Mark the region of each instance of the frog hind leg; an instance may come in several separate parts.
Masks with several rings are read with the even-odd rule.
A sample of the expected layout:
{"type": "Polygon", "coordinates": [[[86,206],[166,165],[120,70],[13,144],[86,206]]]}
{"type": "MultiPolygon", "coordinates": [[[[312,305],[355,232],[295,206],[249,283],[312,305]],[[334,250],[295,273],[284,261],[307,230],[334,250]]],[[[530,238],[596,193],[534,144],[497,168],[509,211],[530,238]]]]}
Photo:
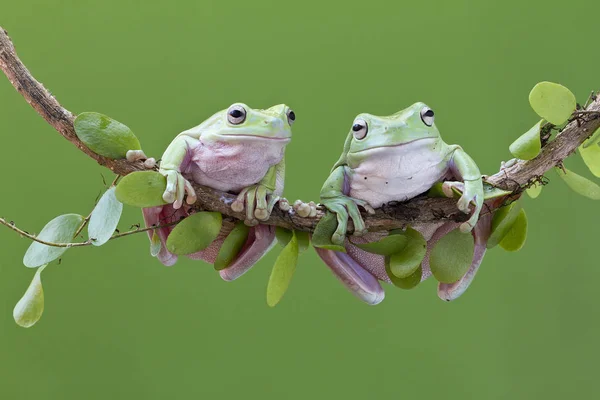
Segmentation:
{"type": "Polygon", "coordinates": [[[377,278],[368,271],[353,258],[348,254],[315,247],[316,252],[339,280],[357,297],[370,305],[375,305],[383,301],[385,294],[377,278]]]}
{"type": "MultiPolygon", "coordinates": [[[[148,208],[143,208],[142,212],[146,227],[156,226],[175,220],[171,218],[177,213],[170,204],[164,206],[160,206],[148,208]]],[[[150,241],[152,241],[152,237],[155,231],[157,233],[161,242],[161,248],[157,256],[157,257],[162,264],[166,266],[171,266],[175,264],[178,258],[176,255],[168,251],[166,245],[167,238],[173,227],[162,227],[162,228],[147,231],[150,241]]]]}

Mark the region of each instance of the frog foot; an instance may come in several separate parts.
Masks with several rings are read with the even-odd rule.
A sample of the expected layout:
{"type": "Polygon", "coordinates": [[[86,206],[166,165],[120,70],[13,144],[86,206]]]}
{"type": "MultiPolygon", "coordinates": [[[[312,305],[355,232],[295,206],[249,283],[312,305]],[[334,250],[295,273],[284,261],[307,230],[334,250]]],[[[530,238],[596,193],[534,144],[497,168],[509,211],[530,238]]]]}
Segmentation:
{"type": "Polygon", "coordinates": [[[457,203],[457,208],[464,213],[472,215],[468,218],[470,219],[460,225],[460,229],[463,233],[470,232],[478,221],[480,212],[483,205],[484,195],[480,180],[472,181],[458,182],[452,181],[444,182],[442,186],[442,192],[448,197],[454,197],[455,194],[459,194],[460,197],[457,203]],[[475,205],[472,211],[470,205],[475,205]]]}
{"type": "Polygon", "coordinates": [[[312,201],[308,203],[304,203],[304,202],[300,200],[296,200],[294,203],[293,208],[298,215],[303,218],[310,217],[315,217],[317,214],[317,208],[316,204],[312,201]]]}
{"type": "Polygon", "coordinates": [[[336,214],[338,225],[331,239],[334,244],[343,245],[345,240],[347,228],[348,218],[352,219],[354,226],[354,230],[353,235],[358,236],[364,235],[367,231],[364,221],[357,206],[363,207],[368,213],[373,214],[375,210],[365,201],[345,196],[339,196],[339,197],[328,199],[322,199],[322,204],[330,211],[336,214]]]}
{"type": "Polygon", "coordinates": [[[278,203],[279,205],[279,209],[286,212],[290,210],[292,207],[289,203],[289,201],[285,198],[280,198],[278,203]]]}
{"type": "Polygon", "coordinates": [[[280,200],[280,197],[272,194],[266,186],[258,184],[243,189],[239,194],[231,206],[232,210],[236,212],[241,212],[246,210],[246,218],[244,222],[249,226],[255,226],[261,221],[267,220],[270,216],[275,204],[280,200]]]}
{"type": "Polygon", "coordinates": [[[151,157],[147,157],[143,151],[144,150],[129,150],[126,154],[126,159],[131,162],[139,161],[140,160],[144,162],[144,167],[148,169],[153,169],[156,165],[156,161],[155,159],[151,157]]]}
{"type": "Polygon", "coordinates": [[[183,177],[181,173],[177,170],[169,169],[164,169],[160,168],[158,172],[167,178],[167,184],[166,189],[162,196],[164,201],[168,203],[172,203],[174,209],[179,209],[183,204],[183,200],[186,193],[188,194],[186,200],[187,204],[191,204],[195,203],[197,199],[195,191],[189,181],[183,177]]]}

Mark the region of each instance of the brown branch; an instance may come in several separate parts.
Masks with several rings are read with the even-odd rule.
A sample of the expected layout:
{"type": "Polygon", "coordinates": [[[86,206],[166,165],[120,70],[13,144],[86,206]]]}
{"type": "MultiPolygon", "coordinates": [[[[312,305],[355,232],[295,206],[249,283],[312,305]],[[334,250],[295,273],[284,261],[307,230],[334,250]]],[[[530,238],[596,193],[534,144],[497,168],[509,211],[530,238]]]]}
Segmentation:
{"type": "MultiPolygon", "coordinates": [[[[125,160],[112,160],[94,153],[77,138],[73,125],[74,115],[60,105],[56,99],[30,73],[17,56],[13,45],[6,32],[0,26],[0,66],[12,84],[23,96],[30,105],[52,126],[79,149],[102,165],[123,176],[136,171],[145,170],[142,162],[129,162],[125,160]]],[[[520,162],[484,179],[489,183],[500,188],[513,191],[515,196],[519,196],[523,189],[533,182],[540,179],[543,175],[575,151],[581,143],[600,127],[600,99],[594,99],[586,109],[574,113],[577,117],[552,141],[545,143],[540,154],[534,160],[520,162]]],[[[384,206],[373,215],[363,214],[367,228],[372,231],[395,229],[409,224],[438,221],[442,219],[464,221],[468,218],[456,208],[455,199],[431,198],[420,196],[407,202],[384,206]]],[[[245,218],[245,214],[233,212],[229,205],[235,199],[234,195],[194,184],[198,199],[195,205],[196,209],[216,211],[241,220],[245,218]]],[[[291,211],[285,212],[276,208],[266,224],[305,231],[312,231],[324,213],[320,209],[316,217],[303,218],[291,211]]],[[[353,227],[350,222],[348,230],[352,233],[353,227]]]]}

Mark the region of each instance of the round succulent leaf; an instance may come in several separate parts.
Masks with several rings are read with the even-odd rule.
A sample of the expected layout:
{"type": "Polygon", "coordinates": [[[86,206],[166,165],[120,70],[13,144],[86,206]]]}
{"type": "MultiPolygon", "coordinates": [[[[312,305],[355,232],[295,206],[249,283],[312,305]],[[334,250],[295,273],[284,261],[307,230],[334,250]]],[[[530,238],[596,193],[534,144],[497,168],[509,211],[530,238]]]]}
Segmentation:
{"type": "Polygon", "coordinates": [[[510,195],[512,192],[495,187],[487,183],[483,183],[484,196],[484,200],[489,200],[510,195]]]}
{"type": "Polygon", "coordinates": [[[541,124],[545,121],[542,119],[525,133],[515,140],[509,147],[510,152],[517,158],[524,160],[530,160],[536,157],[541,152],[541,143],[540,132],[541,124]]]}
{"type": "Polygon", "coordinates": [[[414,272],[418,268],[425,256],[427,249],[427,243],[421,234],[421,233],[408,226],[404,234],[407,240],[404,248],[398,253],[393,254],[390,258],[390,270],[393,275],[400,278],[405,278],[414,272]]]}
{"type": "Polygon", "coordinates": [[[226,268],[234,261],[248,239],[250,228],[242,221],[238,221],[232,230],[225,239],[220,248],[214,263],[214,270],[221,270],[226,268]]]}
{"type": "Polygon", "coordinates": [[[330,250],[342,252],[346,252],[344,246],[334,244],[331,239],[337,228],[337,217],[335,213],[327,211],[325,215],[321,218],[312,235],[311,240],[313,246],[330,250]]]}
{"type": "Polygon", "coordinates": [[[600,177],[600,146],[596,145],[586,146],[589,141],[585,141],[579,148],[579,153],[587,167],[594,176],[600,177]]]}
{"type": "Polygon", "coordinates": [[[499,244],[504,250],[509,251],[516,251],[520,250],[523,246],[526,240],[527,234],[527,229],[528,223],[526,214],[524,209],[521,209],[519,213],[517,218],[508,232],[500,242],[499,244]]]}
{"type": "Polygon", "coordinates": [[[151,239],[150,252],[152,257],[157,257],[162,247],[162,244],[159,236],[155,229],[154,229],[151,239]]]}
{"type": "MultiPolygon", "coordinates": [[[[85,219],[83,216],[76,214],[67,214],[59,216],[48,222],[37,236],[38,239],[48,242],[57,243],[70,243],[74,240],[74,235],[85,219]]],[[[60,257],[69,248],[65,247],[48,246],[34,241],[27,250],[24,256],[23,262],[26,267],[33,268],[39,267],[52,261],[60,257]]]]}
{"type": "Polygon", "coordinates": [[[300,253],[304,252],[310,245],[310,236],[308,232],[302,231],[297,231],[296,229],[295,234],[298,242],[299,252],[300,253]]]}
{"type": "Polygon", "coordinates": [[[74,121],[74,128],[77,136],[84,144],[97,154],[113,159],[118,159],[125,158],[128,150],[140,150],[141,148],[139,140],[127,126],[105,115],[93,112],[85,112],[78,115],[74,121]]]}
{"type": "Polygon", "coordinates": [[[565,172],[561,171],[560,169],[556,168],[558,174],[573,191],[581,195],[589,198],[595,200],[600,200],[600,187],[595,183],[590,180],[575,173],[565,168],[565,172]]]}
{"type": "Polygon", "coordinates": [[[276,227],[276,237],[278,244],[279,244],[283,247],[284,247],[288,244],[291,239],[293,235],[293,231],[282,227],[277,226],[279,227],[276,227]]]}
{"type": "Polygon", "coordinates": [[[41,279],[41,273],[47,265],[42,265],[37,269],[33,278],[23,297],[18,301],[13,310],[13,317],[16,323],[21,327],[28,328],[34,325],[42,316],[44,308],[44,294],[41,279]]]}
{"type": "Polygon", "coordinates": [[[155,171],[137,171],[129,174],[122,178],[118,184],[115,191],[116,197],[120,202],[131,206],[143,208],[159,206],[167,204],[163,199],[163,194],[166,188],[166,178],[161,174],[155,171]]]}
{"type": "Polygon", "coordinates": [[[297,238],[295,232],[294,233],[291,239],[278,256],[272,269],[267,288],[267,304],[271,307],[273,307],[279,303],[289,286],[297,265],[299,250],[297,238]]]}
{"type": "Polygon", "coordinates": [[[535,112],[544,119],[555,125],[560,125],[567,121],[576,108],[576,99],[573,93],[567,88],[559,84],[551,82],[540,82],[532,89],[529,95],[529,102],[535,112]]]}
{"type": "Polygon", "coordinates": [[[385,264],[386,272],[389,278],[393,285],[399,288],[408,290],[413,288],[417,286],[421,282],[422,274],[422,267],[420,263],[415,270],[408,276],[404,278],[400,278],[393,274],[390,267],[390,257],[385,257],[385,264]]]}
{"type": "Polygon", "coordinates": [[[526,189],[526,194],[533,199],[537,198],[541,193],[542,191],[543,185],[538,182],[526,189]]]}
{"type": "Polygon", "coordinates": [[[187,217],[177,224],[168,237],[166,243],[167,249],[172,253],[178,255],[185,255],[194,253],[205,249],[217,238],[222,226],[222,215],[217,212],[197,212],[187,217]]]}
{"type": "Polygon", "coordinates": [[[499,244],[502,239],[508,232],[517,218],[521,208],[520,202],[515,202],[500,208],[495,211],[492,218],[491,233],[486,245],[487,248],[492,248],[499,244]]]}
{"type": "Polygon", "coordinates": [[[595,145],[598,145],[600,141],[600,128],[599,128],[595,130],[595,131],[591,136],[590,138],[583,142],[582,146],[585,148],[595,145]]]}
{"type": "Polygon", "coordinates": [[[122,213],[123,204],[117,200],[115,193],[115,187],[113,186],[106,191],[100,199],[91,214],[88,226],[88,236],[92,242],[93,245],[100,246],[106,243],[112,236],[116,229],[122,213]]]}
{"type": "Polygon", "coordinates": [[[474,240],[471,233],[462,233],[459,229],[455,229],[442,237],[434,246],[430,253],[429,260],[429,264],[432,274],[439,282],[446,283],[452,283],[457,281],[463,277],[471,265],[474,253],[474,240]]]}
{"type": "Polygon", "coordinates": [[[390,256],[393,254],[403,251],[407,244],[409,240],[406,235],[402,234],[392,234],[394,235],[389,235],[376,242],[364,243],[352,243],[357,247],[367,252],[386,256],[390,256]]]}

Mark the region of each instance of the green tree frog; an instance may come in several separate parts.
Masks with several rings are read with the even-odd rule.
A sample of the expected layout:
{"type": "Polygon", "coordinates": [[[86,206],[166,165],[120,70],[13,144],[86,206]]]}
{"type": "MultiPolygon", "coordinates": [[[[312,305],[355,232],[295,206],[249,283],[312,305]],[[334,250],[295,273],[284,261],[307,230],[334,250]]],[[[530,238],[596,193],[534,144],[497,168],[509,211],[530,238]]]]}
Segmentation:
{"type": "MultiPolygon", "coordinates": [[[[435,183],[448,180],[460,180],[451,184],[463,192],[457,204],[460,210],[471,215],[465,223],[447,222],[412,227],[421,233],[428,242],[428,251],[444,235],[459,227],[462,232],[472,232],[475,238],[475,252],[471,267],[461,281],[451,284],[441,284],[438,293],[443,299],[450,300],[457,297],[465,290],[482,260],[489,231],[489,218],[478,219],[484,200],[483,186],[480,171],[475,163],[460,146],[445,144],[434,122],[434,111],[423,103],[419,102],[390,116],[381,117],[363,113],[356,117],[345,142],[343,152],[321,190],[321,203],[329,210],[337,214],[338,227],[332,238],[333,243],[345,246],[347,253],[317,248],[317,252],[339,279],[358,297],[370,304],[376,304],[383,300],[384,294],[378,280],[390,282],[385,269],[384,257],[363,251],[352,244],[379,240],[383,235],[379,233],[368,233],[358,207],[363,207],[369,214],[376,208],[393,201],[406,201],[429,190],[435,183]],[[346,238],[348,218],[352,219],[355,229],[353,237],[346,238]]],[[[431,275],[428,265],[428,252],[422,264],[422,280],[431,275]]]]}
{"type": "MultiPolygon", "coordinates": [[[[188,215],[189,204],[196,202],[196,194],[190,182],[237,194],[237,198],[230,206],[237,212],[246,211],[246,224],[251,226],[248,238],[242,249],[229,267],[220,271],[221,277],[226,280],[233,280],[245,273],[268,251],[275,241],[275,228],[258,222],[267,219],[283,191],[285,166],[284,159],[285,146],[291,141],[291,127],[296,118],[295,113],[286,105],[277,105],[265,110],[253,109],[243,103],[236,103],[217,113],[199,125],[181,133],[172,141],[162,156],[159,170],[167,179],[167,186],[162,198],[169,204],[164,206],[142,209],[146,226],[169,223],[188,215]]],[[[224,239],[233,229],[234,223],[223,220],[223,226],[218,238],[206,249],[188,256],[193,259],[201,259],[213,264],[224,239]]],[[[173,227],[164,227],[157,232],[162,244],[157,258],[165,265],[173,265],[178,257],[167,250],[166,240],[173,227]]]]}

